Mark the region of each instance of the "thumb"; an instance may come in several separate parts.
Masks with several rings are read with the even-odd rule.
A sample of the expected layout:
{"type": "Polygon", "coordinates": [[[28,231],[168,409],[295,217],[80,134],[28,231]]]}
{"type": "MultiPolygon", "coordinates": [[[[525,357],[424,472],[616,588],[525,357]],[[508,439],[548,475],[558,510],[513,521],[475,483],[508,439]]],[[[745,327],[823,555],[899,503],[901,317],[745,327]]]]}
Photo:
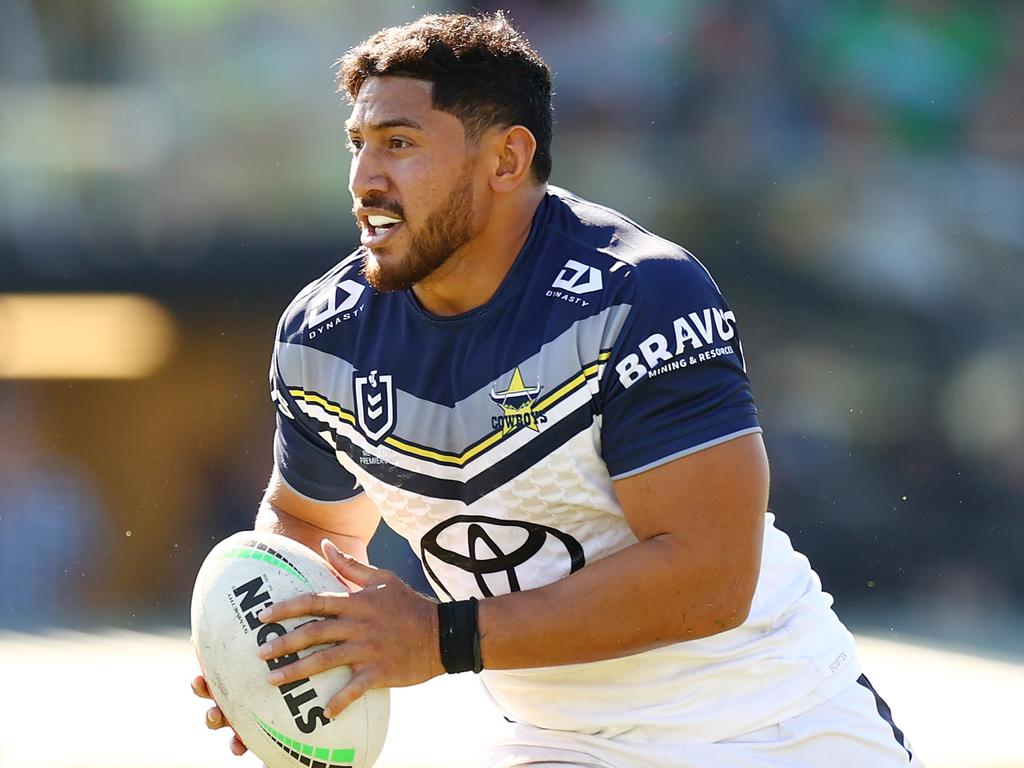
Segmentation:
{"type": "Polygon", "coordinates": [[[321,548],[325,557],[329,563],[345,581],[364,587],[373,581],[378,569],[365,563],[359,561],[347,554],[342,552],[331,540],[324,538],[321,543],[321,548]]]}

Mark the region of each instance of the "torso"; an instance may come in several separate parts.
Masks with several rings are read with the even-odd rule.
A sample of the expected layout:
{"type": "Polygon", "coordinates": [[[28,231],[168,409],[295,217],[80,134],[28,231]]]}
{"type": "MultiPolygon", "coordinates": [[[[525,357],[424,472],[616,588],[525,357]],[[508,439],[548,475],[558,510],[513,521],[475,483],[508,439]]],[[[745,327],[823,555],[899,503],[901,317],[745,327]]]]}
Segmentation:
{"type": "MultiPolygon", "coordinates": [[[[275,355],[274,385],[291,454],[316,453],[307,461],[278,455],[283,477],[300,492],[319,498],[343,498],[362,489],[373,499],[386,522],[411,543],[440,599],[481,598],[545,585],[636,542],[613,493],[613,481],[709,444],[759,430],[732,313],[708,274],[691,255],[612,212],[556,191],[542,203],[527,243],[492,301],[464,315],[444,319],[426,314],[409,293],[377,294],[362,281],[358,252],[300,295],[283,318],[275,355]],[[309,466],[325,467],[335,460],[331,478],[309,477],[309,466]]],[[[510,717],[553,728],[622,728],[663,722],[692,723],[696,739],[740,734],[786,711],[805,709],[855,673],[852,646],[806,560],[795,553],[768,517],[760,583],[748,622],[728,633],[610,662],[512,673],[484,672],[485,683],[510,717]],[[627,700],[593,697],[594,684],[616,685],[626,679],[634,682],[627,700]],[[792,693],[764,697],[764,676],[777,674],[792,693]],[[782,656],[773,669],[757,670],[758,660],[782,656]]]]}

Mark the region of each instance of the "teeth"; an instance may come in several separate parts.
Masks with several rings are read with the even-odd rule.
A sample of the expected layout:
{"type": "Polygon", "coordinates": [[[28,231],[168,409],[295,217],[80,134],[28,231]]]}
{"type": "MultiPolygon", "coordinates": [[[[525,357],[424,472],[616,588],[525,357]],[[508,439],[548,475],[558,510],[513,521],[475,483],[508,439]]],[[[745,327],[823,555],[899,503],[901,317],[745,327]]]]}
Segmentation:
{"type": "Polygon", "coordinates": [[[399,223],[403,220],[396,218],[383,215],[372,215],[367,218],[369,224],[374,227],[380,227],[399,223]]]}

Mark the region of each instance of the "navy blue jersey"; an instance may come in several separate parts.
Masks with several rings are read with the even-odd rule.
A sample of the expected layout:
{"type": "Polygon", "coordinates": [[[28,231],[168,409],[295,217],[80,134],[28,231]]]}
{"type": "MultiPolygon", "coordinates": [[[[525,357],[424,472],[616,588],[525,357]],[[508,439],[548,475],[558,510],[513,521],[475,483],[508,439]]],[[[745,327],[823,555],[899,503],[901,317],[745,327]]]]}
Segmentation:
{"type": "Polygon", "coordinates": [[[297,491],[317,499],[339,500],[358,492],[361,473],[435,497],[472,502],[510,480],[582,431],[597,427],[601,457],[613,479],[625,476],[736,434],[758,429],[734,316],[708,272],[691,254],[610,210],[553,188],[537,211],[528,240],[495,296],[484,305],[462,315],[437,317],[420,308],[411,292],[377,294],[362,278],[360,250],[302,292],[282,318],[272,377],[275,395],[281,407],[276,457],[284,479],[297,491]],[[318,435],[327,424],[315,414],[335,416],[343,427],[332,430],[333,444],[318,435]],[[522,446],[496,463],[495,451],[514,437],[522,446]],[[572,399],[575,407],[556,416],[556,407],[572,399]],[[439,478],[432,466],[458,469],[439,478]],[[349,472],[343,455],[363,471],[349,472]]]}
{"type": "MultiPolygon", "coordinates": [[[[546,585],[638,541],[624,518],[612,481],[759,429],[734,315],[702,263],[613,211],[552,187],[534,216],[528,239],[496,293],[487,303],[461,315],[436,317],[418,304],[412,292],[376,293],[361,276],[362,252],[357,250],[293,300],[280,324],[271,371],[273,397],[278,405],[276,462],[285,483],[303,496],[337,502],[366,491],[389,525],[408,540],[441,599],[484,597],[546,585]]],[[[723,738],[794,712],[818,695],[821,673],[842,652],[853,658],[848,636],[830,610],[806,562],[768,521],[760,587],[744,628],[625,659],[547,670],[482,673],[490,692],[512,718],[551,728],[597,728],[622,715],[592,688],[604,680],[611,687],[630,677],[630,690],[659,705],[633,717],[662,717],[669,712],[694,726],[702,739],[723,738]],[[797,655],[828,657],[817,667],[804,660],[786,669],[787,693],[750,707],[752,697],[763,696],[764,674],[748,668],[752,659],[779,654],[776,641],[784,639],[797,655]],[[812,624],[779,624],[779,616],[817,616],[812,624]],[[685,675],[694,693],[680,699],[675,681],[685,675]],[[661,659],[644,673],[634,659],[661,659]],[[825,624],[824,636],[802,628],[825,624]]]]}

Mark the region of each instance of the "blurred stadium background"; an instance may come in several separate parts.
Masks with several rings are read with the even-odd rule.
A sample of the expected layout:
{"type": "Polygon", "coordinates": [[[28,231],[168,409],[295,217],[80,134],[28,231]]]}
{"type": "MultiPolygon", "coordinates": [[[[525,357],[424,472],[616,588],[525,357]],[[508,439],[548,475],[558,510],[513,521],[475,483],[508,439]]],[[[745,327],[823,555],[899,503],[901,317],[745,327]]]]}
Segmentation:
{"type": "MultiPolygon", "coordinates": [[[[1024,5],[1018,2],[930,0],[580,1],[445,4],[346,0],[1,0],[0,5],[0,681],[20,680],[25,699],[1,699],[0,767],[17,768],[99,765],[237,765],[201,727],[202,704],[187,699],[187,608],[193,574],[214,540],[248,526],[270,468],[273,415],[265,381],[277,315],[295,292],[355,246],[341,125],[348,111],[334,92],[332,62],[380,26],[408,21],[427,11],[507,8],[556,72],[555,183],[612,206],[689,248],[711,268],[737,313],[773,468],[772,508],[837,599],[838,612],[858,634],[903,701],[909,731],[930,766],[1024,766],[1021,745],[992,738],[1024,659],[1024,103],[1024,5]],[[159,722],[182,723],[182,731],[138,727],[176,745],[92,759],[85,742],[103,743],[147,703],[116,698],[149,677],[159,722]],[[76,743],[26,749],[26,739],[53,739],[54,726],[30,716],[24,700],[83,726],[76,743]],[[999,747],[956,752],[953,737],[999,747]],[[29,689],[41,678],[51,696],[33,699],[29,689]]],[[[372,547],[377,560],[416,580],[412,554],[383,530],[372,547]]],[[[433,686],[457,712],[474,702],[455,683],[433,686]]],[[[408,718],[436,724],[409,693],[408,718]]],[[[434,765],[451,765],[434,747],[448,737],[431,733],[434,765]]],[[[390,767],[421,765],[396,753],[390,767]]]]}

